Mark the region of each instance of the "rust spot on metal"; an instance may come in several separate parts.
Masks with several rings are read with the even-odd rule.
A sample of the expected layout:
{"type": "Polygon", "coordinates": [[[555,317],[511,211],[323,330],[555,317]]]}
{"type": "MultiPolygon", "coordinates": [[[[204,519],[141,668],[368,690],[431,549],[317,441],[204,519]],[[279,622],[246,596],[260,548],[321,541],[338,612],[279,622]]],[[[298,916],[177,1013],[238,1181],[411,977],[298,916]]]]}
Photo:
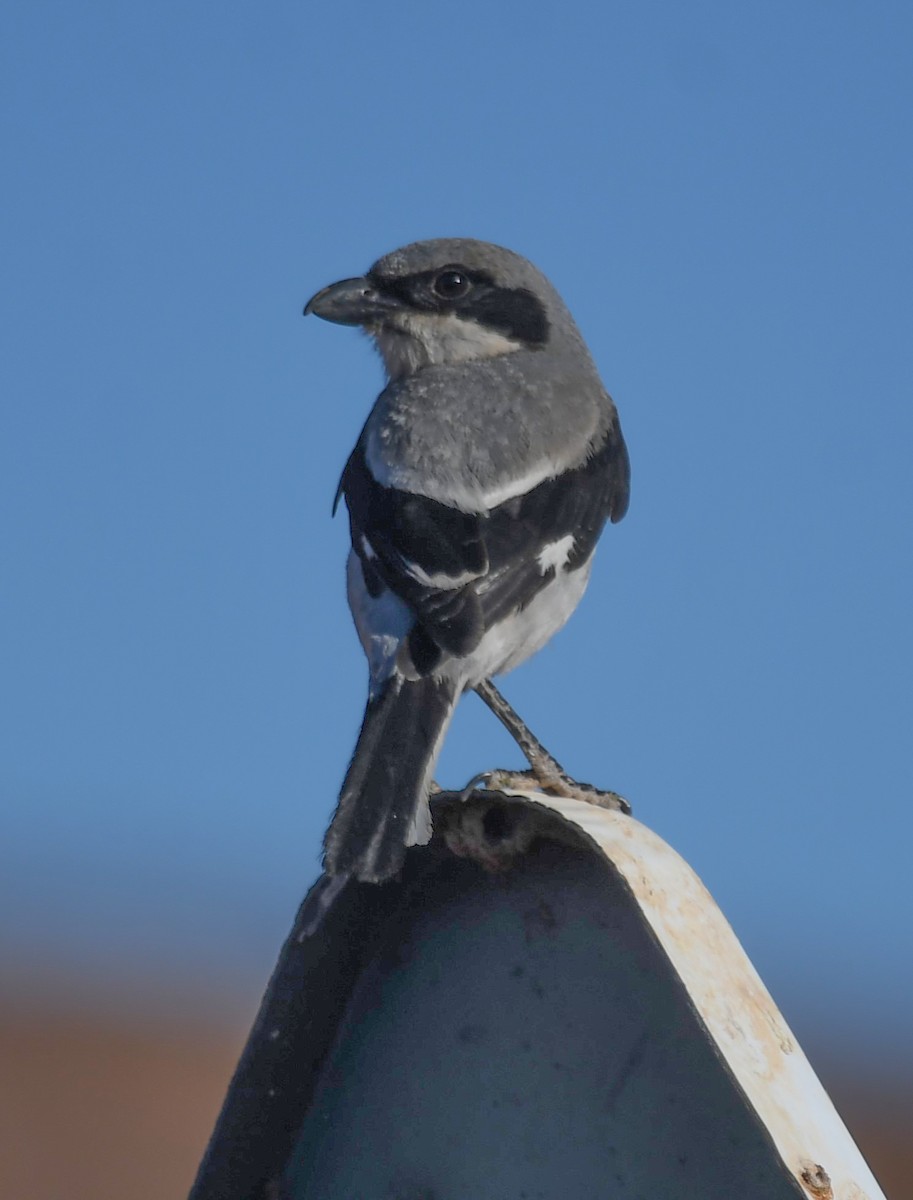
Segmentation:
{"type": "Polygon", "coordinates": [[[834,1194],[830,1178],[826,1170],[821,1164],[806,1161],[801,1164],[800,1179],[804,1187],[815,1200],[833,1200],[834,1194]]]}

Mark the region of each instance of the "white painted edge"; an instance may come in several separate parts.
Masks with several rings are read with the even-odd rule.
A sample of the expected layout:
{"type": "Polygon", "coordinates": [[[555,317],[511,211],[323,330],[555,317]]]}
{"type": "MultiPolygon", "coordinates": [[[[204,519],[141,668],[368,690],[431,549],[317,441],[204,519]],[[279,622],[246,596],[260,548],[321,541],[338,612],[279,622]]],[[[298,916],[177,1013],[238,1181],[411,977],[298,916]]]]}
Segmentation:
{"type": "Polygon", "coordinates": [[[744,1094],[766,1128],[783,1163],[807,1196],[816,1200],[887,1200],[804,1054],[715,901],[689,864],[655,833],[630,816],[576,800],[552,797],[536,792],[507,791],[552,811],[585,833],[596,844],[622,876],[687,991],[695,1009],[744,1094]]]}

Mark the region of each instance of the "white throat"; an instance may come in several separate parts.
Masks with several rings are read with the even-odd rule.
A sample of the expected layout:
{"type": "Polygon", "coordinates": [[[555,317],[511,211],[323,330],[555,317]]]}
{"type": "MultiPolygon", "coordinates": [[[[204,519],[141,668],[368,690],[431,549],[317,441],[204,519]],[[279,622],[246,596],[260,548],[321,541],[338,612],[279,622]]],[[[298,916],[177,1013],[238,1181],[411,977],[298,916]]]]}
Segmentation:
{"type": "Polygon", "coordinates": [[[425,366],[450,364],[490,358],[521,349],[523,344],[473,321],[449,314],[403,312],[396,315],[396,324],[368,329],[382,358],[389,380],[395,380],[411,374],[425,366]]]}

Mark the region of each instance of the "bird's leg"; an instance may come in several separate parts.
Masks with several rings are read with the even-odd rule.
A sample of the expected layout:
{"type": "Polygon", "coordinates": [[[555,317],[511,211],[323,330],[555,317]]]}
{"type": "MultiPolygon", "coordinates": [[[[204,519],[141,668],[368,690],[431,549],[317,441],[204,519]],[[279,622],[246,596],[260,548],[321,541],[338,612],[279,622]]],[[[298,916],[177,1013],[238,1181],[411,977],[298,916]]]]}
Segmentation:
{"type": "Polygon", "coordinates": [[[485,704],[501,722],[517,743],[529,763],[536,778],[544,784],[554,784],[567,777],[565,771],[555,758],[549,753],[533,734],[506,699],[490,680],[484,680],[474,688],[485,704]]]}
{"type": "MultiPolygon", "coordinates": [[[[531,771],[525,772],[510,771],[498,769],[480,776],[493,791],[503,787],[523,789],[529,786],[530,778],[546,793],[582,800],[603,807],[630,812],[630,806],[624,798],[613,792],[599,790],[591,785],[573,780],[559,763],[537,739],[505,698],[489,679],[481,682],[474,689],[486,705],[501,722],[515,740],[530,764],[531,771]]],[[[467,790],[475,785],[474,779],[467,790]]]]}

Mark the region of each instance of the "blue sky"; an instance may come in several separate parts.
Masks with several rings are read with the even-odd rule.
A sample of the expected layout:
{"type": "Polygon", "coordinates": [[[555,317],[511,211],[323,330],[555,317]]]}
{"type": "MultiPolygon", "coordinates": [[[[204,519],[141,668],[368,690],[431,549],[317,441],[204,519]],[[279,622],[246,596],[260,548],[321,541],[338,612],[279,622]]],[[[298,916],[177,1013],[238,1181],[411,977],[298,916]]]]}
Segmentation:
{"type": "MultiPolygon", "coordinates": [[[[911,533],[913,182],[910,129],[912,12],[905,4],[818,3],[464,4],[70,5],[35,1],[6,8],[0,44],[5,199],[0,422],[0,791],[3,801],[0,889],[4,954],[28,987],[65,977],[89,998],[105,987],[255,1003],[298,900],[318,870],[318,845],[361,718],[366,672],[343,598],[347,526],[329,510],[340,469],[382,378],[366,340],[299,315],[309,294],[405,242],[434,235],[473,235],[507,244],[537,262],[567,298],[619,406],[635,472],[630,516],[603,539],[588,597],[565,632],[503,687],[552,751],[579,777],[625,792],[639,816],[687,857],[714,893],[803,1042],[838,1038],[854,1053],[913,1057],[913,943],[908,860],[911,837],[911,533]]],[[[495,721],[469,696],[446,745],[438,777],[456,786],[482,768],[521,761],[495,721]]]]}

